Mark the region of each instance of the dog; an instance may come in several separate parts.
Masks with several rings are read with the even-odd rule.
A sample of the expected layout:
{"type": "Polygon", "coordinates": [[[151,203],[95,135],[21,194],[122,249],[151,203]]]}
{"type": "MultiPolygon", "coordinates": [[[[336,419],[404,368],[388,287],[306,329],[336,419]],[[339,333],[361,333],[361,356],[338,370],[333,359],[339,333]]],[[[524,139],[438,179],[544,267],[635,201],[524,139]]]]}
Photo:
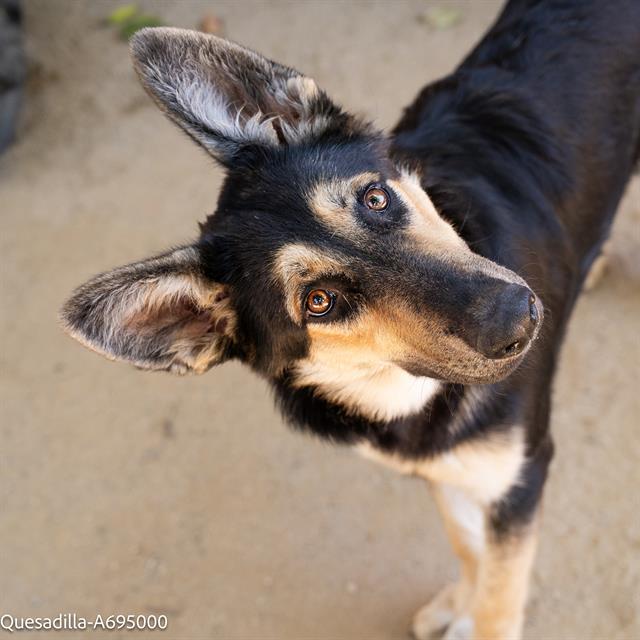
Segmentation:
{"type": "Polygon", "coordinates": [[[580,289],[608,234],[614,213],[640,154],[640,4],[631,0],[510,0],[484,38],[452,74],[424,88],[389,135],[340,107],[310,78],[232,42],[209,35],[171,28],[141,29],[131,40],[132,57],[142,84],[161,109],[227,170],[215,214],[206,218],[196,242],[98,276],[78,288],[60,311],[64,328],[81,343],[111,359],[127,361],[145,369],[198,374],[233,358],[241,361],[270,382],[286,419],[295,427],[354,448],[371,459],[428,480],[461,568],[461,578],[416,613],[413,623],[414,636],[513,640],[521,636],[529,576],[535,553],[541,499],[553,448],[549,422],[552,381],[565,329],[580,289]]]}

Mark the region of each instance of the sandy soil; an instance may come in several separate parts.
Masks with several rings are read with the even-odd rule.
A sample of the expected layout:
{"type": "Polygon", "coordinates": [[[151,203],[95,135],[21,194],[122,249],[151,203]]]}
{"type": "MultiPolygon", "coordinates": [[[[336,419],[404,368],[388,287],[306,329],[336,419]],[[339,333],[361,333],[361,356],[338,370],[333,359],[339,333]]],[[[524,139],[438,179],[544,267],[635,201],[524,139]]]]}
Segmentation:
{"type": "MultiPolygon", "coordinates": [[[[455,566],[434,508],[424,486],[285,428],[263,383],[238,366],[229,364],[200,378],[182,379],[144,373],[100,359],[65,337],[56,325],[56,310],[73,287],[96,272],[148,255],[195,236],[197,221],[213,210],[222,172],[157,112],[134,79],[125,45],[99,23],[116,2],[26,1],[28,45],[33,67],[20,141],[0,162],[0,211],[2,215],[2,439],[0,545],[0,610],[18,615],[162,612],[169,616],[168,638],[289,639],[406,639],[410,614],[455,575],[455,566]]],[[[528,614],[526,639],[640,639],[639,399],[638,388],[640,289],[640,182],[637,178],[628,191],[614,232],[610,270],[594,291],[582,298],[571,325],[556,387],[553,423],[558,449],[546,498],[545,521],[528,614]]],[[[225,18],[229,36],[311,74],[340,101],[390,126],[421,85],[449,71],[494,18],[497,1],[462,4],[463,22],[448,30],[436,31],[415,19],[430,5],[424,2],[375,3],[269,2],[141,3],[171,24],[192,27],[207,8],[225,18]]]]}

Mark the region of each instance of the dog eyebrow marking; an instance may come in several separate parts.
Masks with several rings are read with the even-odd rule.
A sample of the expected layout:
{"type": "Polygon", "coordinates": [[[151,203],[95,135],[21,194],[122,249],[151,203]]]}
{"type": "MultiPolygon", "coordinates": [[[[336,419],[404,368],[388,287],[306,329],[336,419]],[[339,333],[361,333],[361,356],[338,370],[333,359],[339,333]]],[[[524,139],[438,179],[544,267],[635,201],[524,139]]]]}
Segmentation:
{"type": "Polygon", "coordinates": [[[403,172],[399,180],[389,180],[388,183],[405,205],[410,216],[410,223],[407,228],[407,234],[411,239],[428,248],[435,245],[456,250],[465,247],[465,243],[455,231],[452,226],[439,215],[427,193],[422,189],[418,175],[411,173],[403,172]]]}
{"type": "Polygon", "coordinates": [[[275,285],[283,288],[285,297],[285,306],[292,319],[298,324],[302,324],[302,313],[299,303],[299,298],[303,287],[308,281],[325,276],[338,275],[345,273],[346,261],[337,254],[316,248],[304,243],[295,243],[284,246],[276,253],[273,264],[273,269],[275,285]]]}
{"type": "MultiPolygon", "coordinates": [[[[460,251],[468,251],[468,246],[461,236],[457,233],[453,226],[440,216],[428,195],[421,187],[420,180],[416,174],[403,171],[400,180],[389,180],[388,183],[402,200],[410,213],[411,221],[405,231],[408,240],[427,251],[442,250],[453,256],[460,255],[460,251]]],[[[518,282],[526,287],[524,280],[499,264],[485,259],[480,256],[475,256],[475,261],[482,260],[484,270],[494,278],[509,283],[518,282]]]]}
{"type": "Polygon", "coordinates": [[[354,177],[346,179],[335,178],[318,182],[308,196],[310,208],[321,223],[332,232],[351,238],[365,235],[363,229],[357,222],[355,215],[356,200],[358,192],[369,184],[381,180],[380,175],[373,172],[365,172],[354,177]]]}

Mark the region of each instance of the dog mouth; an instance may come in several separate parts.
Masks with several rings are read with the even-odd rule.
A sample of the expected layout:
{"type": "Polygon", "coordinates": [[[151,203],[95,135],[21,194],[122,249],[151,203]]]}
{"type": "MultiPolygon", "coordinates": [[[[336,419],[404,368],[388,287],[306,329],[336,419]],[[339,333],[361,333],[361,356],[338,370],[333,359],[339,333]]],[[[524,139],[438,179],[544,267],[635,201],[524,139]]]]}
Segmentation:
{"type": "Polygon", "coordinates": [[[470,357],[466,363],[457,358],[455,363],[447,359],[437,363],[425,361],[418,357],[393,362],[398,366],[415,377],[428,377],[443,383],[466,384],[492,384],[502,381],[514,372],[523,361],[530,347],[529,346],[517,354],[503,357],[499,361],[491,360],[481,357],[470,357]]]}
{"type": "Polygon", "coordinates": [[[524,360],[539,337],[543,316],[543,305],[532,295],[529,324],[525,326],[517,325],[505,335],[493,335],[487,336],[481,331],[472,343],[455,336],[443,336],[436,348],[440,347],[436,353],[421,353],[419,349],[411,355],[393,362],[412,376],[429,377],[441,382],[463,384],[492,384],[502,381],[514,372],[524,360]]]}

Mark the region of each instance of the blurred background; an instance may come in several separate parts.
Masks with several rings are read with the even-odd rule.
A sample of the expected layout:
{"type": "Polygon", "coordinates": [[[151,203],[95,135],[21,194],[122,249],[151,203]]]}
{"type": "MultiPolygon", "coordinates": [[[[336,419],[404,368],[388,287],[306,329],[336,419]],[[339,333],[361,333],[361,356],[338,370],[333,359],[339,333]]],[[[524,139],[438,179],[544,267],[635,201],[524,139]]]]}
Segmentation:
{"type": "MultiPolygon", "coordinates": [[[[455,576],[456,567],[425,485],[360,460],[352,453],[291,432],[275,411],[266,385],[236,364],[227,364],[201,377],[181,378],[143,372],[101,359],[62,334],[55,313],[70,291],[93,274],[194,239],[198,221],[214,210],[222,174],[212,161],[160,114],[135,80],[124,37],[141,23],[152,21],[221,33],[312,76],[338,101],[390,127],[422,86],[450,71],[493,21],[501,2],[335,2],[329,1],[139,2],[135,11],[116,1],[26,0],[21,30],[6,12],[3,36],[15,45],[24,34],[24,61],[17,45],[4,80],[0,117],[8,141],[11,118],[17,114],[15,142],[0,155],[1,277],[0,611],[17,615],[165,613],[169,629],[152,637],[255,639],[406,639],[412,613],[455,576]]],[[[629,187],[614,229],[608,270],[595,288],[582,297],[570,326],[556,385],[553,427],[558,448],[547,490],[539,558],[535,569],[525,637],[530,639],[640,639],[639,396],[640,230],[640,181],[636,176],[629,187]]]]}

